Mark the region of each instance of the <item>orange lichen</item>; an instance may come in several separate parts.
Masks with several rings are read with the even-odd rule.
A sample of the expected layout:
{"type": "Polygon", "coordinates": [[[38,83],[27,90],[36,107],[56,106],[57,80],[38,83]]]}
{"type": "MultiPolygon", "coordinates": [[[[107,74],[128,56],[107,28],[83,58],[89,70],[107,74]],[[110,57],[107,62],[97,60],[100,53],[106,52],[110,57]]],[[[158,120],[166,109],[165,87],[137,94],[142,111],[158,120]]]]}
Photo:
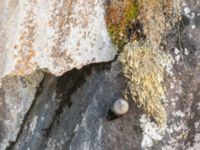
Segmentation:
{"type": "Polygon", "coordinates": [[[34,15],[30,12],[31,13],[27,14],[26,19],[27,22],[23,25],[25,25],[24,28],[25,28],[23,32],[19,35],[18,41],[19,43],[18,45],[14,45],[14,49],[18,51],[18,54],[15,54],[15,57],[19,58],[18,59],[16,62],[15,66],[15,70],[13,71],[13,75],[24,75],[28,73],[29,73],[29,71],[34,69],[36,66],[36,65],[33,61],[32,63],[32,58],[36,56],[36,52],[33,48],[33,43],[35,40],[34,36],[35,34],[36,25],[33,20],[31,16],[32,15],[34,15]]]}

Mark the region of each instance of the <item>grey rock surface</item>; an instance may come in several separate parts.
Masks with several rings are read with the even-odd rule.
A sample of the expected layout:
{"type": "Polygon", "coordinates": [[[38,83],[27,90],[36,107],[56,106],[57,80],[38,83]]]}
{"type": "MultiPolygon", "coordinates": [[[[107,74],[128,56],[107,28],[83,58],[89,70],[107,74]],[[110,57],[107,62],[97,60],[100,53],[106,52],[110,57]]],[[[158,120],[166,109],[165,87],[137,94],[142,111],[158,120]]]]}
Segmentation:
{"type": "Polygon", "coordinates": [[[2,82],[2,86],[0,89],[0,142],[0,149],[4,149],[8,146],[10,141],[15,141],[16,138],[18,133],[22,128],[21,129],[21,124],[25,118],[25,117],[33,102],[37,97],[38,93],[40,93],[40,89],[38,89],[38,85],[42,82],[44,74],[41,72],[37,72],[35,73],[25,77],[4,78],[2,82]]]}
{"type": "Polygon", "coordinates": [[[126,88],[125,79],[122,75],[120,63],[115,59],[113,62],[90,65],[79,70],[74,69],[57,78],[50,74],[40,72],[27,77],[18,77],[11,79],[2,81],[2,87],[0,91],[0,149],[15,150],[199,150],[200,144],[200,45],[200,22],[200,5],[199,1],[193,0],[187,0],[183,5],[182,19],[166,36],[167,43],[166,48],[166,52],[173,57],[175,63],[166,65],[166,70],[169,74],[166,76],[165,83],[167,90],[165,100],[163,103],[167,111],[168,121],[166,127],[158,127],[152,119],[145,115],[141,109],[137,108],[131,97],[129,97],[130,110],[127,114],[120,118],[113,120],[107,119],[109,109],[114,101],[123,97],[126,88]],[[11,96],[5,94],[9,92],[11,96]]]}
{"type": "Polygon", "coordinates": [[[141,132],[138,122],[138,118],[135,113],[137,109],[132,102],[131,104],[133,108],[128,115],[116,120],[110,121],[107,120],[108,111],[112,104],[115,100],[122,97],[124,87],[122,75],[120,72],[119,64],[114,63],[110,69],[110,64],[98,65],[87,67],[82,70],[74,70],[65,74],[61,77],[57,78],[50,75],[46,75],[42,86],[42,91],[30,111],[29,115],[23,125],[24,130],[19,135],[17,139],[9,148],[22,150],[33,149],[45,149],[49,150],[58,149],[84,150],[93,149],[131,149],[135,147],[139,147],[142,139],[141,132]],[[126,145],[122,144],[126,139],[126,145]]]}

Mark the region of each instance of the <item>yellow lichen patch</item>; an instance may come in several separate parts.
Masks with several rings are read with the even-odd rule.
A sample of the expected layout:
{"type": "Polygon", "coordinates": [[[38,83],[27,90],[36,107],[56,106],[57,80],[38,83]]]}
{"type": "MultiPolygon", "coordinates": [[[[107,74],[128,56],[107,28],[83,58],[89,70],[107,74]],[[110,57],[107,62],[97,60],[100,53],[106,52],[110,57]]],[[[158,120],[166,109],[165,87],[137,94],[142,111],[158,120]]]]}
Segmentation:
{"type": "Polygon", "coordinates": [[[156,122],[160,125],[162,125],[166,123],[166,113],[164,108],[161,103],[161,98],[164,97],[165,93],[165,89],[163,84],[162,83],[164,79],[164,69],[160,63],[162,58],[166,59],[164,54],[161,54],[161,53],[154,50],[145,45],[142,46],[137,43],[133,43],[135,44],[127,44],[124,48],[123,52],[120,55],[119,60],[122,62],[123,66],[123,73],[124,75],[127,79],[128,86],[131,94],[133,98],[139,107],[143,109],[147,114],[154,118],[156,122]]]}
{"type": "Polygon", "coordinates": [[[128,28],[131,28],[131,26],[133,22],[137,17],[138,13],[138,8],[137,4],[135,0],[114,0],[109,3],[106,8],[106,14],[105,18],[107,25],[108,31],[111,37],[113,43],[119,47],[120,48],[122,48],[128,41],[128,28]]]}
{"type": "Polygon", "coordinates": [[[138,0],[139,12],[139,14],[140,20],[143,25],[143,29],[144,33],[146,36],[147,41],[151,46],[152,48],[157,49],[158,49],[160,43],[166,30],[168,30],[172,25],[173,27],[174,23],[178,21],[180,12],[180,0],[138,0]]]}

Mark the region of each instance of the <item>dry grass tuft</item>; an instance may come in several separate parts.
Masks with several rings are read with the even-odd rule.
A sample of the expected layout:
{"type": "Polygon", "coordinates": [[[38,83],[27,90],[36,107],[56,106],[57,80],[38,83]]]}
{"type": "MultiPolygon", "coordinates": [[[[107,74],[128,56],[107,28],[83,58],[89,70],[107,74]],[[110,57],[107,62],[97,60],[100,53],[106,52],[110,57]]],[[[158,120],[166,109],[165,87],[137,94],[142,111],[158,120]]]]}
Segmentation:
{"type": "Polygon", "coordinates": [[[160,63],[164,56],[165,55],[160,53],[156,51],[155,51],[147,46],[142,46],[137,43],[133,44],[128,44],[124,47],[124,51],[121,54],[119,58],[123,65],[123,73],[124,75],[127,79],[129,89],[133,98],[139,107],[140,107],[149,115],[154,118],[157,123],[157,124],[162,125],[166,123],[166,113],[164,108],[161,103],[161,99],[165,94],[165,89],[162,83],[164,79],[164,69],[160,63]]]}

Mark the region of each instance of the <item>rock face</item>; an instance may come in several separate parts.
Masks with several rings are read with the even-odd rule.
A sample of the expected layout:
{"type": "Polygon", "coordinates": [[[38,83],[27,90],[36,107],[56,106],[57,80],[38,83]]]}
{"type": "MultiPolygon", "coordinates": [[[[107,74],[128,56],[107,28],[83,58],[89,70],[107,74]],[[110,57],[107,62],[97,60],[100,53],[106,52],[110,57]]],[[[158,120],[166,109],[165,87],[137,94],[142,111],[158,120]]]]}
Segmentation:
{"type": "Polygon", "coordinates": [[[57,76],[59,76],[68,71],[74,68],[80,68],[88,64],[109,61],[115,57],[115,51],[110,41],[106,28],[104,17],[104,10],[102,1],[94,0],[48,0],[50,1],[42,0],[43,1],[32,0],[28,1],[24,0],[14,1],[8,0],[0,1],[0,58],[0,111],[0,149],[5,149],[9,143],[18,139],[18,134],[20,134],[23,127],[23,121],[29,113],[29,111],[40,92],[40,82],[43,82],[44,73],[38,70],[49,72],[57,76]],[[19,77],[23,75],[24,77],[19,77]]]}
{"type": "Polygon", "coordinates": [[[42,72],[37,72],[35,73],[30,75],[26,77],[19,77],[5,78],[2,82],[2,86],[0,89],[0,149],[3,150],[9,143],[10,142],[15,141],[17,136],[18,132],[20,132],[21,125],[27,113],[37,96],[39,91],[38,86],[42,80],[44,75],[42,72]]]}
{"type": "MultiPolygon", "coordinates": [[[[174,64],[165,64],[168,75],[165,79],[165,83],[167,87],[166,96],[164,104],[167,114],[167,123],[166,127],[158,127],[155,122],[146,116],[141,109],[137,108],[132,98],[128,94],[130,110],[126,115],[118,119],[109,121],[107,118],[108,112],[114,101],[122,98],[125,91],[125,79],[121,72],[121,66],[117,60],[108,63],[104,63],[86,66],[79,70],[73,69],[59,77],[39,71],[23,77],[4,77],[2,80],[2,86],[0,89],[0,150],[59,150],[146,150],[198,150],[200,146],[200,99],[199,95],[200,83],[200,59],[199,36],[200,30],[199,15],[200,4],[194,0],[187,0],[183,5],[182,20],[167,34],[166,38],[167,42],[166,53],[174,58],[174,64]]],[[[12,9],[5,9],[8,13],[21,12],[22,4],[31,3],[39,4],[38,1],[32,1],[26,2],[19,1],[15,3],[8,1],[3,2],[0,7],[15,7],[12,9]]],[[[7,59],[11,50],[5,51],[0,50],[0,56],[6,56],[2,64],[8,64],[1,71],[2,75],[11,74],[15,74],[11,68],[17,59],[13,59],[13,63],[7,59]]],[[[89,4],[94,4],[93,9],[99,6],[99,1],[67,1],[78,5],[89,4]]],[[[66,71],[60,71],[57,67],[62,67],[58,64],[53,68],[45,67],[52,73],[59,75],[66,71]]],[[[108,48],[106,53],[102,53],[99,57],[112,59],[114,54],[108,48]]],[[[18,40],[11,40],[12,37],[0,36],[5,38],[4,43],[11,41],[14,43],[18,40]]],[[[82,53],[76,53],[81,60],[88,57],[83,57],[82,53]]],[[[47,53],[40,63],[50,57],[47,53]]],[[[18,74],[34,72],[26,67],[27,71],[18,74]]],[[[97,42],[95,45],[100,47],[105,50],[104,47],[97,42]]],[[[55,1],[52,1],[43,6],[51,5],[55,1]]],[[[33,60],[39,60],[39,57],[35,56],[33,60]]],[[[54,57],[46,63],[51,63],[54,57]]],[[[1,29],[1,34],[8,35],[7,33],[3,33],[1,29]]],[[[109,46],[109,40],[105,39],[109,46]]],[[[63,6],[63,13],[66,13],[63,6]]],[[[19,50],[16,47],[15,53],[19,50]]],[[[44,39],[44,44],[48,41],[44,39]]],[[[53,48],[48,48],[53,52],[53,48]]],[[[63,56],[59,54],[59,59],[63,56]]],[[[35,9],[33,12],[38,13],[35,9]]],[[[100,34],[98,31],[94,33],[100,34]]],[[[81,48],[87,45],[82,45],[81,48]]],[[[85,53],[84,55],[90,56],[85,53]]],[[[31,10],[27,9],[27,12],[31,10]]]]}
{"type": "Polygon", "coordinates": [[[23,124],[23,131],[18,136],[16,141],[10,145],[9,149],[24,150],[30,149],[53,150],[61,149],[82,150],[98,149],[100,150],[115,149],[130,150],[134,148],[140,147],[140,145],[142,138],[141,130],[139,126],[138,116],[140,111],[136,108],[134,104],[130,102],[131,108],[130,113],[126,116],[116,120],[112,121],[107,120],[108,111],[114,101],[124,96],[122,92],[124,88],[122,73],[121,75],[120,67],[118,63],[111,64],[106,64],[84,67],[81,71],[74,70],[65,74],[61,77],[55,77],[51,75],[46,75],[41,87],[42,91],[31,108],[27,117],[23,124]]]}
{"type": "Polygon", "coordinates": [[[104,11],[102,2],[98,0],[47,0],[40,0],[42,1],[34,0],[27,1],[25,0],[15,1],[7,0],[0,1],[0,41],[1,45],[0,50],[0,54],[1,58],[0,63],[1,70],[0,71],[0,78],[9,75],[23,75],[32,73],[37,69],[44,69],[55,75],[61,75],[67,71],[71,70],[73,68],[80,68],[85,65],[97,62],[110,61],[115,56],[115,52],[110,42],[110,39],[107,32],[104,17],[104,11]]]}

